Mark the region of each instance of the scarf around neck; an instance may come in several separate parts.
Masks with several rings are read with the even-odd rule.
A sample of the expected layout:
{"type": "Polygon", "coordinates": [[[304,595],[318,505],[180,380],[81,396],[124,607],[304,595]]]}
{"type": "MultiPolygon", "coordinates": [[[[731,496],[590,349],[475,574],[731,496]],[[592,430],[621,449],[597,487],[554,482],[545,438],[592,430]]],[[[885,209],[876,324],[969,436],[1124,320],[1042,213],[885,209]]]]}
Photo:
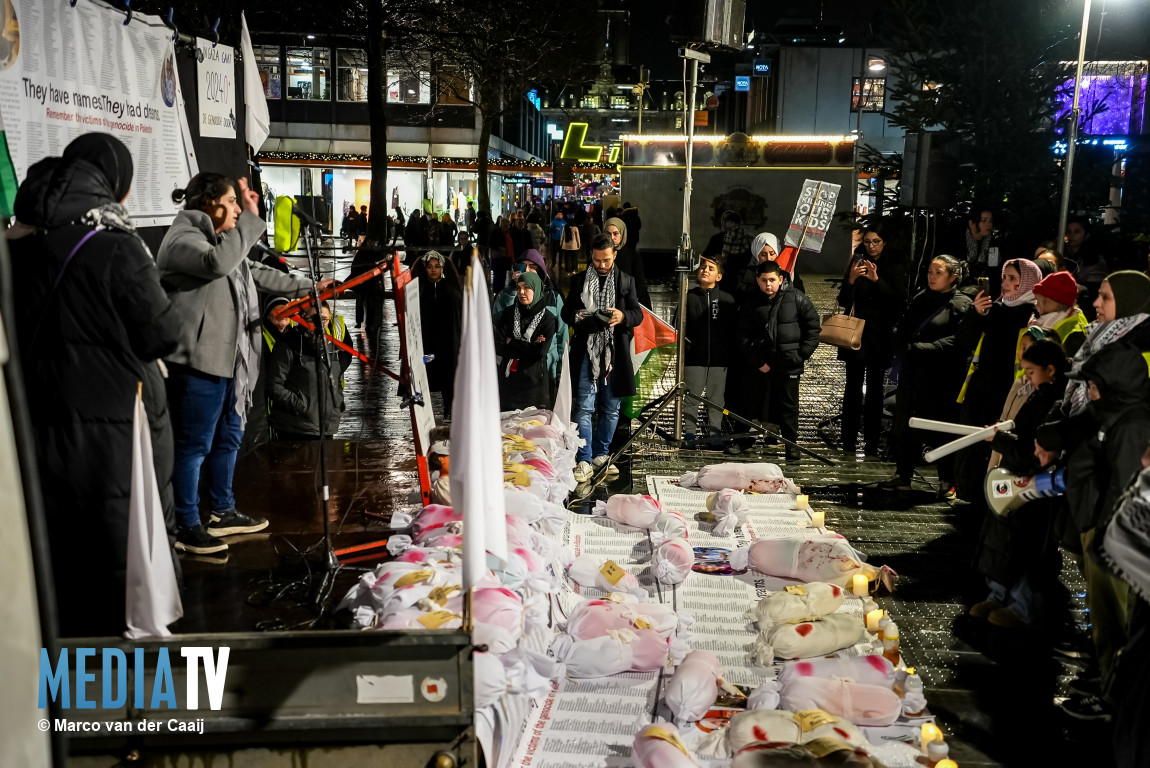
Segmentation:
{"type": "Polygon", "coordinates": [[[1072,360],[1071,373],[1064,398],[1063,410],[1069,416],[1076,416],[1086,411],[1089,404],[1088,387],[1087,382],[1071,375],[1079,372],[1087,360],[1104,347],[1120,339],[1150,317],[1146,312],[1106,322],[1089,324],[1086,329],[1086,339],[1072,360]]]}
{"type": "Polygon", "coordinates": [[[1104,532],[1099,549],[1103,559],[1132,589],[1142,600],[1150,600],[1150,560],[1146,556],[1150,543],[1150,469],[1144,469],[1137,476],[1118,501],[1114,515],[1108,524],[1100,527],[1104,532]]]}
{"type": "MultiPolygon", "coordinates": [[[[600,286],[600,276],[593,265],[589,265],[585,274],[585,281],[581,294],[581,299],[587,312],[590,314],[602,310],[615,309],[616,299],[615,283],[617,270],[613,267],[600,286]]],[[[614,328],[609,327],[588,335],[586,348],[593,381],[605,380],[610,374],[612,366],[614,349],[614,328]]]]}

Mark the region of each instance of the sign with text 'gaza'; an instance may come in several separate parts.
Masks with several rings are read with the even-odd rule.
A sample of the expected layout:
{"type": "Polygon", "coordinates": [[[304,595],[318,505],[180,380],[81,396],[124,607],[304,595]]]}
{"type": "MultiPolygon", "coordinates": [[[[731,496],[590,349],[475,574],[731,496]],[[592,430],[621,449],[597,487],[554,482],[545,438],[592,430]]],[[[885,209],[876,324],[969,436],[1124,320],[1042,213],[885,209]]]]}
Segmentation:
{"type": "Polygon", "coordinates": [[[236,139],[235,53],[232,47],[220,44],[213,45],[211,41],[197,37],[197,63],[199,130],[201,136],[236,139]]]}
{"type": "Polygon", "coordinates": [[[830,227],[841,185],[807,179],[804,183],[785,237],[785,244],[816,252],[820,252],[826,235],[830,227]]]}

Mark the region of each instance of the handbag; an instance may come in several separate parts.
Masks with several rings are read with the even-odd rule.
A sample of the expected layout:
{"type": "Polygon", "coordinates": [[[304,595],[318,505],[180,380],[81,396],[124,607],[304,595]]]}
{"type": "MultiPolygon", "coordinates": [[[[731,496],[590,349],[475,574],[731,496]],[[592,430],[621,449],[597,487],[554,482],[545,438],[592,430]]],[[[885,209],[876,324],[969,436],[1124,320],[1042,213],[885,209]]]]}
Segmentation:
{"type": "Polygon", "coordinates": [[[863,331],[865,324],[865,319],[854,316],[854,304],[848,314],[837,313],[825,315],[823,318],[819,338],[821,342],[837,347],[855,350],[861,349],[863,331]]]}

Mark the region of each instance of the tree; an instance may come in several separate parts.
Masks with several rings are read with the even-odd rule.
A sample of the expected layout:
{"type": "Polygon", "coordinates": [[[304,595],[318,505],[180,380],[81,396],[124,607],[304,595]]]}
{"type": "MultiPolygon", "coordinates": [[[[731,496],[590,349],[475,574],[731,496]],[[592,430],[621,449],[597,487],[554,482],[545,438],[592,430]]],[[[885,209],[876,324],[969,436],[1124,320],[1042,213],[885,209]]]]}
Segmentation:
{"type": "Polygon", "coordinates": [[[586,0],[565,5],[563,15],[549,11],[541,12],[538,4],[527,0],[474,0],[464,3],[447,0],[429,0],[421,9],[419,22],[406,30],[403,52],[412,71],[421,71],[424,62],[430,62],[430,70],[438,73],[436,86],[456,99],[476,106],[480,123],[477,157],[478,176],[478,210],[490,210],[488,178],[491,137],[500,118],[517,108],[530,85],[587,77],[584,52],[590,50],[586,40],[592,25],[562,19],[586,20],[594,7],[586,0]]]}
{"type": "Polygon", "coordinates": [[[897,105],[887,116],[906,131],[945,130],[961,139],[960,192],[956,204],[977,200],[994,202],[1016,226],[1031,226],[1048,238],[1055,228],[1061,173],[1054,158],[1058,90],[1072,73],[1060,60],[1063,46],[1070,38],[1061,23],[1060,4],[1051,0],[1022,3],[997,0],[971,0],[958,4],[916,0],[894,0],[889,14],[887,61],[891,76],[886,95],[897,105]]]}

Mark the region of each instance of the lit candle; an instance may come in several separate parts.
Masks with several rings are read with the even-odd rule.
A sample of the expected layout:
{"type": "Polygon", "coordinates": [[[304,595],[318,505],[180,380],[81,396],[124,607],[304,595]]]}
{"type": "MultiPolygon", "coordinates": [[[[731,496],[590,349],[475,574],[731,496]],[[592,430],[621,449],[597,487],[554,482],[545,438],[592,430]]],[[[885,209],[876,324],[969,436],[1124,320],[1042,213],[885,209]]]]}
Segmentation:
{"type": "Polygon", "coordinates": [[[926,752],[930,742],[937,740],[943,740],[943,735],[940,729],[933,723],[928,722],[921,725],[921,746],[924,753],[926,752]]]}
{"type": "Polygon", "coordinates": [[[815,511],[811,513],[811,522],[810,527],[817,528],[822,528],[825,523],[825,513],[822,511],[815,511]]]}
{"type": "Polygon", "coordinates": [[[958,764],[954,761],[950,759],[943,759],[935,764],[936,768],[958,768],[958,764]]]}
{"type": "Polygon", "coordinates": [[[866,626],[869,633],[877,633],[879,629],[878,625],[884,614],[883,609],[877,609],[866,613],[866,626]]]}
{"type": "Polygon", "coordinates": [[[809,496],[805,494],[798,494],[795,499],[795,510],[804,510],[808,508],[809,504],[809,496]]]}
{"type": "Polygon", "coordinates": [[[852,592],[855,596],[866,597],[869,593],[869,586],[867,577],[862,574],[856,574],[852,580],[852,592]]]}

